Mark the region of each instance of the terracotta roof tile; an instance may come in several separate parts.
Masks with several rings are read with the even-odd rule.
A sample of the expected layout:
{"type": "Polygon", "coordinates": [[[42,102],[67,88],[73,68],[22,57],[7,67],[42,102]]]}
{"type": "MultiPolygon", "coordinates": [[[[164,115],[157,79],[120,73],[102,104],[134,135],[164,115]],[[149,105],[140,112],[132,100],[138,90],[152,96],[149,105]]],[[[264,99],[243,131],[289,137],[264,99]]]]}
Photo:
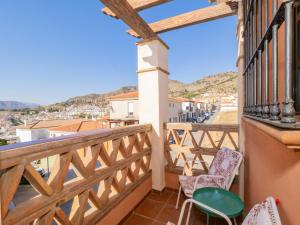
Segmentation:
{"type": "Polygon", "coordinates": [[[41,120],[33,123],[27,124],[25,127],[25,124],[15,127],[18,129],[45,129],[57,127],[65,125],[73,124],[79,122],[84,121],[81,119],[74,119],[70,120],[41,120]]]}
{"type": "Polygon", "coordinates": [[[134,92],[129,92],[116,95],[110,97],[107,99],[112,100],[127,99],[138,99],[138,92],[136,91],[134,92]]]}
{"type": "Polygon", "coordinates": [[[67,125],[57,127],[49,129],[51,131],[69,132],[78,132],[87,131],[104,128],[107,128],[98,121],[83,121],[79,122],[67,125]]]}

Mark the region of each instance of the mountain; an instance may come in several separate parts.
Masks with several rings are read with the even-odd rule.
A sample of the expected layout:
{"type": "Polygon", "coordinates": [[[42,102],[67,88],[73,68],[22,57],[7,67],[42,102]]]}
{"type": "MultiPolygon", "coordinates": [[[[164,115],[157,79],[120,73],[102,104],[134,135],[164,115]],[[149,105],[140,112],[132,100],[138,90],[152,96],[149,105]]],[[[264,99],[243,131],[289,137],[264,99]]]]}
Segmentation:
{"type": "Polygon", "coordinates": [[[0,110],[16,110],[28,108],[33,108],[38,107],[38,105],[33,103],[27,103],[15,101],[0,101],[0,110]]]}
{"type": "MultiPolygon", "coordinates": [[[[222,73],[213,75],[209,75],[191,83],[183,83],[179,81],[173,80],[169,80],[169,94],[174,97],[197,98],[204,94],[214,95],[225,94],[223,95],[236,94],[237,92],[237,72],[226,72],[222,73]]],[[[51,105],[45,107],[46,109],[57,110],[62,110],[66,107],[71,106],[92,105],[96,105],[102,107],[107,106],[108,102],[108,97],[118,94],[125,93],[137,90],[137,86],[126,86],[114,91],[102,94],[90,94],[88,95],[75,97],[63,102],[51,105]]]]}
{"type": "Polygon", "coordinates": [[[204,94],[213,95],[228,95],[237,93],[237,78],[238,76],[236,72],[227,72],[223,73],[212,75],[205,76],[204,78],[198,80],[191,83],[186,84],[175,80],[170,80],[169,85],[169,92],[171,96],[178,97],[195,98],[200,97],[204,94]]]}
{"type": "Polygon", "coordinates": [[[66,107],[73,106],[92,105],[95,105],[101,107],[106,107],[108,103],[108,97],[123,93],[131,92],[137,90],[137,86],[126,86],[112,92],[108,92],[103,94],[92,94],[81,96],[71,98],[64,102],[54,104],[47,106],[43,107],[46,109],[49,110],[62,110],[66,107]]]}

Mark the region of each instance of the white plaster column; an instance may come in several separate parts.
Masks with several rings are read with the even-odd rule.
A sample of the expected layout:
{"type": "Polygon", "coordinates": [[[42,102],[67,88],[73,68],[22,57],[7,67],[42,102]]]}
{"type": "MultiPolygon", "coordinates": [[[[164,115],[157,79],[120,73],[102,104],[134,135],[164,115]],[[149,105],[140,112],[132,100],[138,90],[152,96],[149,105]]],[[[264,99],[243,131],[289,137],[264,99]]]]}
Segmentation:
{"type": "Polygon", "coordinates": [[[163,126],[164,122],[167,122],[168,116],[168,48],[165,44],[158,40],[150,40],[148,41],[144,41],[137,43],[138,53],[138,78],[139,100],[139,116],[140,124],[148,123],[152,124],[151,142],[152,146],[152,157],[150,166],[152,170],[152,188],[159,191],[163,190],[165,186],[165,168],[164,145],[164,131],[163,126]]]}

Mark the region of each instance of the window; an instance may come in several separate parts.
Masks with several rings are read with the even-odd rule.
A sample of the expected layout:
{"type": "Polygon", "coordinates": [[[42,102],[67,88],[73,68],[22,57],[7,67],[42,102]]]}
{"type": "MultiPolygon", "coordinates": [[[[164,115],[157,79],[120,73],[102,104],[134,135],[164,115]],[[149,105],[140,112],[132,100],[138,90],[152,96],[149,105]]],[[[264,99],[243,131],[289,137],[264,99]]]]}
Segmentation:
{"type": "Polygon", "coordinates": [[[295,85],[294,89],[295,95],[294,100],[295,98],[295,107],[297,114],[300,114],[300,88],[297,87],[300,87],[300,6],[297,7],[296,20],[296,50],[297,48],[296,55],[296,69],[295,74],[296,76],[295,81],[295,85]]]}
{"type": "Polygon", "coordinates": [[[134,114],[134,109],[133,104],[134,103],[130,102],[128,104],[128,116],[133,116],[134,114]]]}

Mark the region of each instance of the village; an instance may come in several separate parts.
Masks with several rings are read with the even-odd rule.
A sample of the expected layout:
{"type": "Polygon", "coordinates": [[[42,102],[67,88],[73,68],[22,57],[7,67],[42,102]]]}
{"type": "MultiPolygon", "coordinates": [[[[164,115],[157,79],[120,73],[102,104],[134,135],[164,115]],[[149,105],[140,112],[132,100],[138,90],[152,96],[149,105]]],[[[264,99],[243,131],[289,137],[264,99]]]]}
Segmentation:
{"type": "MultiPolygon", "coordinates": [[[[6,143],[10,144],[40,140],[74,134],[79,132],[92,130],[96,129],[111,128],[135,124],[139,124],[139,114],[138,110],[139,98],[137,90],[129,92],[115,95],[108,98],[109,104],[104,108],[97,106],[90,105],[78,106],[67,106],[65,110],[57,111],[45,110],[38,112],[33,110],[21,111],[4,111],[0,112],[0,139],[6,143]]],[[[168,122],[173,123],[185,122],[200,123],[206,122],[216,113],[232,111],[236,112],[238,107],[237,102],[237,95],[219,96],[212,96],[207,94],[200,99],[191,99],[180,97],[169,97],[169,109],[168,122]]]]}

